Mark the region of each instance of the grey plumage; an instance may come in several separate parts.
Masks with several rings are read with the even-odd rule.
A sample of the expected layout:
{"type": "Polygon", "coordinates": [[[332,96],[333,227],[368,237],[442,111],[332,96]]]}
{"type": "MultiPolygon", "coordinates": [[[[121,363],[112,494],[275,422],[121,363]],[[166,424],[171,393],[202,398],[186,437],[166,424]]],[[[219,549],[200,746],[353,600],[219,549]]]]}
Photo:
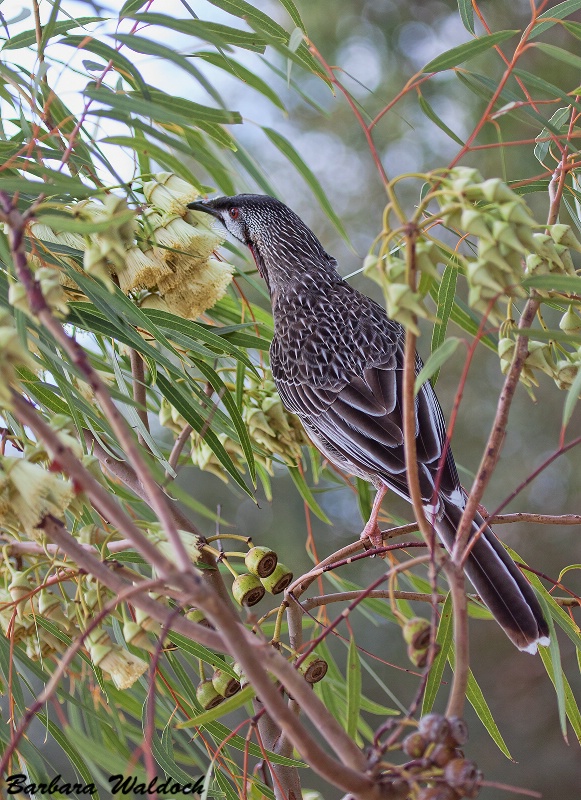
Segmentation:
{"type": "MultiPolygon", "coordinates": [[[[294,212],[274,198],[258,195],[240,195],[190,204],[190,208],[202,210],[218,218],[235,237],[249,246],[270,292],[275,330],[270,356],[273,377],[285,407],[299,416],[312,441],[332,462],[348,472],[373,482],[376,487],[386,486],[409,501],[404,455],[402,410],[404,329],[396,322],[388,318],[383,308],[348,284],[338,274],[336,260],[326,253],[318,239],[294,212]]],[[[473,585],[512,641],[521,649],[534,653],[538,643],[547,644],[548,627],[531,586],[487,526],[467,561],[466,572],[473,585]]],[[[427,381],[416,397],[416,441],[420,487],[427,514],[446,547],[451,549],[466,500],[449,447],[441,469],[439,468],[446,437],[445,421],[435,393],[427,381]]],[[[484,522],[478,514],[473,524],[473,534],[484,522]]],[[[416,374],[423,362],[416,355],[416,374]]]]}

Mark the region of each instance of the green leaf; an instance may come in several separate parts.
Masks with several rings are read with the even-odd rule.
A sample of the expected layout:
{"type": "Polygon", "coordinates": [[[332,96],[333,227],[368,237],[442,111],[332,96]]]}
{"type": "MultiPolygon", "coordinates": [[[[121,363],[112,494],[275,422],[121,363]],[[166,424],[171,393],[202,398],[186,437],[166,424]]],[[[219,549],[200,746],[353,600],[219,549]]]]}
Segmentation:
{"type": "Polygon", "coordinates": [[[454,141],[461,146],[464,146],[464,142],[449,128],[437,114],[419,90],[418,91],[418,98],[420,107],[424,114],[442,130],[447,135],[454,141]]]}
{"type": "MultiPolygon", "coordinates": [[[[57,44],[64,45],[72,47],[78,50],[86,50],[104,59],[106,64],[111,61],[117,72],[135,87],[146,93],[147,89],[146,85],[139,71],[130,60],[114,48],[102,41],[85,35],[64,36],[57,44]]],[[[101,70],[102,65],[98,65],[101,70]]]]}
{"type": "Polygon", "coordinates": [[[287,465],[288,470],[301,496],[311,511],[320,519],[327,524],[331,524],[331,522],[316,501],[311,491],[305,481],[298,467],[287,465]]]}
{"type": "MultiPolygon", "coordinates": [[[[44,224],[48,225],[56,232],[72,232],[81,234],[85,234],[105,232],[111,229],[112,225],[120,225],[134,218],[135,212],[130,209],[118,212],[105,220],[97,221],[82,220],[75,217],[68,213],[64,213],[60,214],[50,213],[53,209],[49,207],[41,205],[38,210],[35,216],[44,224]],[[48,214],[43,210],[49,208],[48,214]]],[[[52,247],[51,243],[48,244],[52,247]]]]}
{"type": "Polygon", "coordinates": [[[238,709],[255,696],[255,691],[252,686],[248,685],[236,694],[222,702],[217,706],[194,717],[184,722],[180,723],[176,726],[179,729],[194,727],[200,727],[238,709]]]}
{"type": "Polygon", "coordinates": [[[569,51],[551,44],[543,43],[537,43],[535,46],[543,52],[553,58],[561,62],[569,65],[578,70],[581,69],[581,57],[569,51]]]}
{"type": "Polygon", "coordinates": [[[357,498],[360,512],[363,520],[367,521],[371,514],[372,509],[371,492],[371,484],[367,481],[361,478],[356,478],[357,498]]]}
{"type": "Polygon", "coordinates": [[[421,716],[430,713],[433,707],[437,693],[441,685],[444,669],[448,656],[452,642],[453,626],[453,614],[451,596],[452,595],[448,594],[441,609],[440,619],[436,636],[436,641],[440,646],[440,650],[435,659],[430,670],[427,681],[422,704],[421,716]]]}
{"type": "MultiPolygon", "coordinates": [[[[51,36],[61,35],[66,33],[71,29],[84,26],[94,22],[102,21],[102,17],[92,16],[87,16],[74,19],[60,21],[54,24],[51,32],[51,36]]],[[[13,36],[3,45],[2,50],[12,50],[26,47],[36,45],[36,30],[29,30],[20,33],[13,36]]]]}
{"type": "Polygon", "coordinates": [[[325,213],[345,241],[349,243],[349,238],[345,229],[341,221],[335,212],[318,180],[314,174],[304,162],[298,153],[288,140],[272,129],[264,127],[263,130],[271,141],[287,158],[302,176],[311,189],[325,213]]]}
{"type": "Polygon", "coordinates": [[[227,71],[265,96],[275,105],[283,111],[286,111],[285,107],[281,100],[268,83],[263,80],[252,71],[245,67],[234,59],[228,57],[223,53],[199,52],[194,55],[219,68],[227,71]]]}
{"type": "Polygon", "coordinates": [[[244,422],[239,409],[234,398],[216,371],[200,360],[196,360],[196,365],[211,385],[228,412],[236,430],[240,441],[253,483],[255,484],[256,470],[252,447],[247,428],[244,422]]]}
{"type": "Polygon", "coordinates": [[[168,637],[171,642],[177,646],[181,650],[210,665],[216,669],[220,669],[229,675],[234,678],[238,677],[232,666],[222,658],[224,657],[217,654],[200,644],[191,640],[184,636],[173,631],[168,631],[168,637]]]}
{"type": "Polygon", "coordinates": [[[458,7],[460,16],[465,28],[473,35],[475,35],[474,22],[474,14],[471,0],[458,0],[458,7]]]}
{"type": "Polygon", "coordinates": [[[461,340],[456,337],[450,337],[441,345],[435,350],[431,354],[415,379],[414,392],[417,395],[422,385],[434,375],[438,373],[443,364],[454,354],[461,340]]]}
{"type": "MultiPolygon", "coordinates": [[[[458,270],[453,264],[448,264],[445,268],[443,273],[438,291],[436,316],[438,320],[434,326],[432,334],[431,349],[432,353],[444,343],[448,324],[454,303],[457,279],[458,275],[458,270]]],[[[439,373],[439,369],[432,377],[432,386],[435,386],[439,373]]]]}
{"type": "Polygon", "coordinates": [[[152,159],[160,165],[173,172],[195,187],[202,192],[204,189],[203,185],[193,174],[184,163],[183,159],[178,158],[166,150],[152,143],[144,138],[125,136],[108,136],[99,141],[103,143],[114,144],[124,147],[128,147],[135,151],[152,159]]]}
{"type": "Polygon", "coordinates": [[[86,186],[81,180],[59,173],[44,168],[37,181],[28,180],[23,176],[0,176],[0,189],[10,193],[22,192],[36,198],[42,194],[52,196],[64,195],[68,201],[72,198],[82,199],[95,195],[95,188],[86,186]]]}
{"type": "Polygon", "coordinates": [[[581,0],[564,0],[566,1],[550,8],[538,17],[534,28],[529,36],[529,39],[535,38],[546,30],[554,25],[556,20],[562,19],[578,10],[581,6],[581,0]],[[549,17],[551,21],[541,21],[549,17]]]}
{"type": "Polygon", "coordinates": [[[90,99],[103,103],[120,112],[142,116],[148,119],[152,118],[158,123],[172,123],[186,127],[193,125],[201,127],[206,123],[215,124],[236,124],[242,121],[238,112],[210,108],[177,97],[171,98],[163,93],[148,88],[150,100],[134,95],[118,94],[103,86],[97,88],[93,85],[86,88],[83,94],[90,99]]]}
{"type": "MultiPolygon", "coordinates": [[[[544,128],[536,138],[537,142],[534,149],[534,155],[542,165],[549,151],[552,141],[550,138],[550,132],[548,128],[544,128]],[[537,141],[540,139],[548,139],[545,141],[537,141]]],[[[549,123],[560,131],[562,125],[567,121],[571,114],[571,110],[568,106],[564,108],[559,108],[550,118],[549,123]]]]}
{"type": "MultiPolygon", "coordinates": [[[[503,754],[510,760],[514,760],[511,755],[494,719],[482,692],[471,670],[469,672],[466,696],[489,734],[503,754]]],[[[450,653],[449,660],[453,668],[453,655],[450,653]]]]}
{"type": "Polygon", "coordinates": [[[346,731],[349,737],[354,739],[357,732],[360,711],[362,682],[361,677],[361,665],[357,645],[354,637],[351,636],[349,644],[347,663],[346,688],[347,711],[346,718],[346,731]]]}
{"type": "Polygon", "coordinates": [[[515,35],[520,31],[514,30],[505,30],[481,37],[455,47],[445,52],[428,63],[422,70],[423,73],[431,73],[446,70],[454,67],[484,52],[503,41],[515,35]]]}
{"type": "Polygon", "coordinates": [[[571,294],[581,294],[581,277],[558,274],[553,275],[538,275],[525,278],[521,284],[526,288],[536,288],[571,294]]]}
{"type": "Polygon", "coordinates": [[[211,22],[189,19],[179,19],[171,16],[153,12],[133,13],[125,15],[130,19],[151,25],[159,26],[180,32],[201,39],[220,48],[230,45],[257,52],[263,53],[265,49],[265,41],[259,34],[242,30],[211,22]]]}
{"type": "Polygon", "coordinates": [[[167,379],[159,373],[157,383],[163,395],[176,409],[179,413],[194,429],[210,447],[224,468],[244,491],[252,497],[252,492],[247,486],[231,458],[218,438],[201,415],[194,407],[192,399],[180,385],[167,379]]]}
{"type": "MultiPolygon", "coordinates": [[[[552,671],[552,676],[549,672],[549,674],[554,685],[557,697],[559,719],[562,735],[567,744],[566,705],[565,692],[559,644],[553,620],[546,602],[543,593],[537,591],[537,597],[543,609],[545,618],[549,627],[550,643],[548,647],[552,671]]],[[[539,651],[542,657],[544,648],[540,646],[539,651]]],[[[544,657],[543,662],[546,666],[544,657]]]]}
{"type": "MultiPolygon", "coordinates": [[[[93,779],[90,770],[78,751],[72,744],[75,738],[74,735],[69,735],[64,731],[48,718],[44,712],[39,711],[36,716],[42,723],[67,756],[72,766],[76,769],[86,785],[93,784],[93,779]]],[[[90,796],[99,798],[98,790],[90,796]]],[[[69,727],[68,734],[72,733],[69,727]]]]}
{"type": "Polygon", "coordinates": [[[285,7],[294,24],[299,28],[306,34],[306,29],[299,12],[296,6],[292,0],[280,0],[281,4],[285,7]]]}
{"type": "MultiPolygon", "coordinates": [[[[581,744],[581,714],[570,685],[563,670],[559,668],[563,690],[565,709],[566,714],[572,726],[578,740],[581,744]]],[[[539,653],[548,675],[556,690],[557,690],[557,682],[552,657],[547,648],[540,648],[539,653]]]]}
{"type": "Polygon", "coordinates": [[[574,409],[581,393],[581,371],[579,371],[567,393],[566,399],[564,404],[562,422],[563,428],[566,428],[571,418],[574,409]]]}

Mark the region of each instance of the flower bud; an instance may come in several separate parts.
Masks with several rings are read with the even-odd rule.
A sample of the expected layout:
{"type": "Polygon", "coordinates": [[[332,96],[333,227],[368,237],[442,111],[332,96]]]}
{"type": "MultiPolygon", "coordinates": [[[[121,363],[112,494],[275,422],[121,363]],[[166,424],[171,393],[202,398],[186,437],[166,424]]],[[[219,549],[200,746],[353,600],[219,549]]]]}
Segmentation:
{"type": "Polygon", "coordinates": [[[232,589],[233,595],[237,602],[241,605],[250,607],[258,603],[264,597],[265,589],[260,580],[255,576],[249,573],[244,573],[236,578],[233,584],[232,589]]]}
{"type": "Polygon", "coordinates": [[[278,562],[276,567],[270,575],[264,578],[261,578],[261,582],[266,591],[276,595],[284,591],[290,584],[293,578],[293,573],[285,565],[280,562],[278,562]]]}
{"type": "Polygon", "coordinates": [[[551,237],[556,244],[563,245],[576,251],[581,253],[581,244],[574,234],[572,229],[569,225],[563,224],[554,224],[549,227],[549,232],[551,237]]]}
{"type": "Polygon", "coordinates": [[[260,578],[264,578],[270,576],[274,571],[277,565],[278,559],[277,554],[268,548],[264,547],[253,547],[245,554],[245,564],[250,573],[260,578]]]}
{"type": "Polygon", "coordinates": [[[565,313],[562,317],[559,323],[559,328],[565,332],[575,334],[581,332],[581,319],[577,313],[573,310],[573,306],[571,304],[565,313]]]}

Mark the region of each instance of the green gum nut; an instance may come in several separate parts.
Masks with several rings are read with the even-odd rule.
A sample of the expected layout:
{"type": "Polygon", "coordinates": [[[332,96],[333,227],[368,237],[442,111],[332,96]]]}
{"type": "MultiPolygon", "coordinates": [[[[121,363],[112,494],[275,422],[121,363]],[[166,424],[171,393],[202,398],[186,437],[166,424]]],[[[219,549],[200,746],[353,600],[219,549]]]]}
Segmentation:
{"type": "Polygon", "coordinates": [[[278,562],[278,558],[275,552],[265,547],[254,547],[246,553],[245,560],[246,566],[250,573],[259,578],[265,578],[271,575],[274,571],[278,562]]]}
{"type": "Polygon", "coordinates": [[[204,626],[209,628],[213,627],[208,621],[205,616],[203,612],[199,609],[193,608],[188,611],[185,616],[188,620],[204,626]]]}
{"type": "Polygon", "coordinates": [[[213,687],[219,695],[225,698],[231,697],[239,691],[240,691],[241,685],[239,681],[223,670],[217,669],[214,673],[211,680],[213,687]]]}
{"type": "Polygon", "coordinates": [[[205,680],[200,682],[196,690],[196,696],[198,701],[204,710],[209,710],[215,707],[223,701],[224,697],[217,692],[211,680],[205,680]]]}
{"type": "Polygon", "coordinates": [[[430,640],[430,631],[431,627],[429,621],[423,618],[416,617],[407,620],[403,628],[403,635],[405,642],[415,650],[422,650],[428,647],[430,640]]]}
{"type": "Polygon", "coordinates": [[[299,672],[303,675],[308,684],[312,684],[316,683],[323,679],[328,669],[328,664],[325,660],[313,653],[312,653],[302,662],[298,668],[299,672]]]}
{"type": "Polygon", "coordinates": [[[293,578],[293,573],[283,564],[279,562],[273,572],[268,577],[260,579],[265,590],[272,594],[278,594],[284,591],[290,584],[293,578]]]}
{"type": "Polygon", "coordinates": [[[241,605],[250,607],[258,603],[264,597],[265,589],[261,582],[256,576],[249,573],[244,573],[236,578],[233,584],[232,589],[233,595],[237,602],[241,605]]]}

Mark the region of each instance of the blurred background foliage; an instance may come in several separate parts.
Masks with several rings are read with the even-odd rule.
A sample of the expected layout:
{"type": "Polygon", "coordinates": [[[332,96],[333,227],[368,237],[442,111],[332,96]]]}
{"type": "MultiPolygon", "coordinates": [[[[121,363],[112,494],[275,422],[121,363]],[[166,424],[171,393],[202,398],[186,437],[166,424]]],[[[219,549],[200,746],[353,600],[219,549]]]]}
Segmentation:
{"type": "MultiPolygon", "coordinates": [[[[189,100],[239,112],[244,124],[229,127],[240,146],[235,153],[210,125],[177,136],[180,148],[172,150],[169,127],[164,137],[150,138],[163,154],[123,148],[127,128],[114,119],[131,110],[95,103],[87,119],[87,139],[100,142],[91,155],[98,165],[96,186],[130,181],[136,174],[163,169],[178,171],[169,154],[204,187],[227,193],[246,191],[272,192],[289,205],[312,227],[354,285],[381,301],[379,289],[360,275],[362,261],[381,226],[385,194],[363,134],[344,98],[272,46],[263,54],[239,48],[233,53],[242,80],[226,70],[214,47],[196,44],[195,58],[188,58],[189,70],[126,36],[123,51],[149,85],[189,100]],[[326,210],[325,193],[340,223],[326,210]],[[298,169],[292,151],[300,154],[298,169]]],[[[454,1],[340,0],[297,3],[310,38],[355,99],[365,120],[371,120],[425,63],[469,37],[454,1]]],[[[578,745],[572,734],[568,746],[561,737],[554,693],[540,660],[517,653],[493,621],[473,623],[471,645],[473,668],[516,765],[504,758],[470,709],[467,713],[471,731],[470,748],[486,776],[566,800],[578,798],[581,773],[578,745]]],[[[354,492],[327,470],[315,486],[312,473],[306,478],[331,526],[309,512],[283,464],[274,464],[271,501],[260,492],[257,503],[231,481],[227,491],[218,478],[185,464],[176,482],[186,494],[220,516],[230,530],[272,546],[297,575],[312,565],[304,546],[311,526],[319,558],[354,540],[363,524],[354,492]]],[[[450,163],[472,130],[504,68],[499,57],[487,52],[456,71],[443,72],[421,86],[423,106],[411,91],[374,128],[376,146],[389,176],[433,169],[450,163]],[[430,113],[453,131],[453,138],[430,118],[430,113]]],[[[484,502],[491,511],[558,446],[563,398],[552,381],[544,380],[536,393],[537,403],[519,386],[500,463],[484,502]]],[[[472,366],[453,443],[464,484],[469,487],[489,430],[502,380],[496,355],[481,347],[472,366]]],[[[416,690],[417,679],[382,662],[406,663],[405,645],[397,627],[378,613],[352,617],[358,645],[380,657],[371,663],[381,683],[364,679],[364,690],[375,701],[405,709],[416,690]]],[[[47,72],[37,71],[36,96],[46,91],[45,79],[74,114],[80,114],[88,96],[103,100],[105,90],[92,87],[83,99],[79,93],[108,61],[102,52],[78,53],[79,32],[75,29],[63,46],[49,44],[46,53],[47,72]]],[[[581,486],[579,454],[575,449],[549,467],[505,510],[550,513],[577,512],[581,486]]],[[[556,578],[563,565],[579,561],[578,531],[569,528],[510,524],[500,534],[526,561],[556,578]]],[[[509,181],[525,181],[545,172],[528,144],[470,152],[461,163],[477,167],[485,177],[500,176],[509,181]]],[[[579,84],[579,69],[531,47],[518,66],[568,93],[579,84]]],[[[539,121],[524,108],[485,126],[477,140],[480,145],[535,138],[541,132],[539,121]]],[[[195,13],[212,22],[252,30],[219,8],[228,4],[154,2],[149,11],[191,21],[195,13]]],[[[523,30],[530,18],[529,3],[497,3],[492,0],[479,4],[491,30],[523,30]]],[[[15,71],[37,68],[34,38],[26,51],[5,45],[0,70],[4,112],[13,93],[15,71]]],[[[237,286],[248,300],[267,310],[268,300],[247,257],[228,244],[228,257],[238,267],[237,286]]],[[[119,8],[63,1],[59,18],[95,15],[114,19],[96,27],[95,38],[110,43],[119,8]]],[[[145,36],[176,53],[192,55],[192,37],[166,24],[146,30],[145,36]]],[[[463,361],[458,356],[444,365],[437,390],[445,411],[451,408],[463,361]]],[[[206,322],[228,325],[240,308],[238,289],[207,314],[206,322]]],[[[251,4],[291,32],[294,25],[282,3],[263,0],[251,4]]],[[[555,24],[542,39],[576,54],[580,41],[563,27],[555,24]]],[[[581,688],[574,647],[563,636],[562,663],[576,694],[581,688]]],[[[378,575],[382,565],[366,560],[350,568],[348,579],[363,587],[378,575]]],[[[21,17],[1,5],[11,36],[32,28],[30,10],[23,4],[21,17]]],[[[539,192],[526,196],[538,220],[545,219],[548,205],[546,182],[539,192]]],[[[394,521],[411,518],[409,508],[391,495],[383,505],[394,521]]],[[[155,408],[151,408],[152,434],[167,455],[173,440],[168,431],[155,423],[155,408]]],[[[214,521],[190,508],[192,518],[206,535],[214,531],[214,521]]],[[[12,136],[22,120],[4,113],[6,139],[12,136]]],[[[500,105],[513,101],[519,90],[511,77],[500,105]]],[[[429,325],[424,324],[419,351],[429,355],[429,325]]],[[[578,594],[581,588],[578,570],[568,574],[568,586],[578,594]]],[[[332,652],[344,663],[345,643],[329,642],[332,652]]],[[[38,724],[31,740],[43,749],[44,729],[38,724]]],[[[517,796],[485,788],[483,798],[517,796]]],[[[410,211],[417,199],[417,187],[404,196],[410,211]]],[[[553,100],[541,113],[547,120],[560,104],[553,100]]],[[[128,363],[121,361],[123,383],[128,384],[128,363]]],[[[339,796],[326,786],[324,797],[339,796]]],[[[40,6],[48,19],[52,6],[40,6]]],[[[307,785],[319,787],[313,775],[307,785]]],[[[578,414],[570,430],[578,429],[578,414]]],[[[476,32],[484,33],[477,18],[476,32]]]]}

